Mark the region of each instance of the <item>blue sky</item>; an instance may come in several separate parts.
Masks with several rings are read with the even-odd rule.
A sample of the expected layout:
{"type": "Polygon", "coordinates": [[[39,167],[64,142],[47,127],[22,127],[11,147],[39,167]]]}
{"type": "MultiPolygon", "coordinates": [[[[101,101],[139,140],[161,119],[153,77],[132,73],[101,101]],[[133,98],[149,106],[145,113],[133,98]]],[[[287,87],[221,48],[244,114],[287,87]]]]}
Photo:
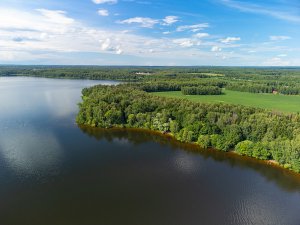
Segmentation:
{"type": "Polygon", "coordinates": [[[225,0],[163,0],[159,1],[137,0],[0,0],[0,64],[25,64],[114,65],[176,65],[180,66],[189,65],[262,66],[300,66],[300,0],[281,0],[247,1],[225,0]]]}

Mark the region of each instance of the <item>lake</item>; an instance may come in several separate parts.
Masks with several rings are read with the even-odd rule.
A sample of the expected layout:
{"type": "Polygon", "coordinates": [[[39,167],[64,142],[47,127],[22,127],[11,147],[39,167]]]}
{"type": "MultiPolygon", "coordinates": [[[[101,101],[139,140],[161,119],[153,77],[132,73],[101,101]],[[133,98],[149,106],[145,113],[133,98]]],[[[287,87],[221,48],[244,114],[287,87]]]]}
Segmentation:
{"type": "Polygon", "coordinates": [[[147,131],[114,129],[108,130],[78,127],[74,121],[78,110],[77,103],[81,102],[81,88],[97,84],[117,84],[112,81],[65,80],[55,79],[15,77],[0,77],[0,224],[8,225],[163,225],[235,224],[300,225],[300,176],[285,170],[265,164],[259,161],[213,150],[202,150],[195,146],[180,143],[162,135],[147,131]]]}

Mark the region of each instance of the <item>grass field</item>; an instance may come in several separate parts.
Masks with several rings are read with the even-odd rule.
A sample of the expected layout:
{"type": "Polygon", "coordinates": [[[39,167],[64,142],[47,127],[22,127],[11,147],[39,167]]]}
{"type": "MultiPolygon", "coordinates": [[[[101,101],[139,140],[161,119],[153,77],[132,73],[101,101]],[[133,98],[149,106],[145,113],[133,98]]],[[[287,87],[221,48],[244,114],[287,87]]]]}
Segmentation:
{"type": "Polygon", "coordinates": [[[164,92],[156,92],[152,94],[159,96],[179,98],[186,99],[196,102],[223,103],[236,104],[257,107],[267,109],[280,111],[285,112],[300,112],[300,96],[275,95],[273,94],[259,94],[233,91],[225,90],[223,95],[190,95],[184,96],[180,91],[164,92]]]}

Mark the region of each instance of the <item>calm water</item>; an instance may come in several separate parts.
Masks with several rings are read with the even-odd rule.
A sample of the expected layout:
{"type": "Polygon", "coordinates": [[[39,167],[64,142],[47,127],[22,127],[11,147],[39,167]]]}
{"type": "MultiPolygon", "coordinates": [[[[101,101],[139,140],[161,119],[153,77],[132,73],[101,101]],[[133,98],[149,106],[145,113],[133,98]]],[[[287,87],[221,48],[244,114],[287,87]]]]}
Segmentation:
{"type": "Polygon", "coordinates": [[[192,146],[177,143],[162,135],[154,135],[150,132],[118,130],[99,130],[77,127],[75,121],[81,88],[98,83],[114,84],[112,82],[67,80],[33,78],[14,78],[0,78],[0,225],[7,225],[152,225],[245,224],[300,225],[300,181],[299,177],[280,169],[265,165],[254,160],[241,160],[240,157],[213,151],[202,151],[192,146]]]}

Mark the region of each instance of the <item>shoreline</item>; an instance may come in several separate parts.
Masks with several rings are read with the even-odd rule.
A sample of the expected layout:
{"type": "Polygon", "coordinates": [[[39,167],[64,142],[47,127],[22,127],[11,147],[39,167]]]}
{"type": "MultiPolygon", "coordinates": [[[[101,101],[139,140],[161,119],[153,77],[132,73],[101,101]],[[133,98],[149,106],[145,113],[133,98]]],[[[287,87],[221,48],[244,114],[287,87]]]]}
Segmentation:
{"type": "MultiPolygon", "coordinates": [[[[300,179],[300,173],[298,173],[292,170],[285,168],[276,161],[274,160],[263,160],[252,157],[251,156],[243,155],[238,154],[237,152],[233,150],[225,151],[219,150],[215,148],[210,147],[208,148],[201,148],[200,145],[195,142],[182,142],[176,139],[172,133],[164,133],[160,131],[143,128],[120,127],[103,128],[97,127],[93,127],[88,125],[80,124],[76,124],[81,128],[86,128],[95,130],[114,131],[123,131],[121,132],[128,131],[141,132],[148,133],[152,135],[156,135],[161,137],[168,138],[180,145],[189,148],[192,152],[213,153],[221,153],[225,155],[245,161],[247,160],[248,161],[259,164],[272,167],[280,170],[283,172],[287,173],[290,175],[295,176],[300,179]]],[[[182,150],[187,151],[187,148],[182,150]]]]}

